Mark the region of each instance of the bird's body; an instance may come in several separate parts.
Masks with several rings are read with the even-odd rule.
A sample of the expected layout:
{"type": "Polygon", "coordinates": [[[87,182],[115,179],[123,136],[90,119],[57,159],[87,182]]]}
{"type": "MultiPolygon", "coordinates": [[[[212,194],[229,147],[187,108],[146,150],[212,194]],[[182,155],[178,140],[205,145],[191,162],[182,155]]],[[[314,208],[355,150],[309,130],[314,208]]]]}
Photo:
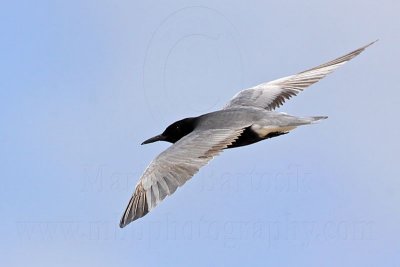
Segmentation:
{"type": "Polygon", "coordinates": [[[144,216],[167,196],[173,193],[189,179],[203,166],[223,150],[252,144],[270,138],[285,134],[302,125],[310,124],[319,120],[327,118],[326,116],[298,117],[273,111],[286,100],[302,91],[307,87],[323,78],[337,68],[361,53],[369,44],[337,59],[300,73],[259,85],[242,91],[233,97],[223,109],[195,117],[182,119],[168,126],[163,133],[147,140],[143,144],[159,141],[166,141],[173,144],[154,159],[147,168],[139,181],[121,220],[120,227],[124,227],[132,221],[144,216]]]}
{"type": "Polygon", "coordinates": [[[318,120],[326,118],[322,116],[316,117],[301,118],[289,115],[284,113],[268,111],[264,109],[251,107],[235,107],[237,108],[224,109],[192,118],[187,118],[183,120],[183,124],[187,126],[187,128],[198,131],[214,129],[227,129],[244,130],[240,137],[231,145],[226,148],[232,148],[252,144],[265,139],[275,137],[287,133],[292,130],[301,125],[309,124],[318,120]]]}

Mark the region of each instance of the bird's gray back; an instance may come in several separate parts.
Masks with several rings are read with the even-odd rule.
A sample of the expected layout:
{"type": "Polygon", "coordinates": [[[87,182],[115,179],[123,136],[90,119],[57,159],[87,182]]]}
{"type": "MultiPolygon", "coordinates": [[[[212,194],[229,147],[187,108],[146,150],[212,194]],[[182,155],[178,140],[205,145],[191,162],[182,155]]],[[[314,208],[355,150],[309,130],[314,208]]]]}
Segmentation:
{"type": "Polygon", "coordinates": [[[300,118],[298,118],[283,113],[275,112],[268,111],[264,109],[249,107],[244,107],[242,108],[238,108],[226,109],[213,112],[205,114],[199,117],[197,129],[201,130],[214,129],[238,129],[247,127],[253,124],[284,126],[296,124],[300,118]]]}

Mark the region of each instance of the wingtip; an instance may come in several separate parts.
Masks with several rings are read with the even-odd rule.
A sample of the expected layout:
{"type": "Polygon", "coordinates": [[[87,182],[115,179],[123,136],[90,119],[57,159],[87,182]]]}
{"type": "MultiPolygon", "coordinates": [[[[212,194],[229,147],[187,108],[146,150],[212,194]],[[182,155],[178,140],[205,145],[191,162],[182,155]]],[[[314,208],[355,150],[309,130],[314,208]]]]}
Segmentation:
{"type": "Polygon", "coordinates": [[[145,214],[139,217],[135,215],[132,216],[134,217],[124,218],[126,217],[121,218],[121,220],[119,224],[119,227],[122,228],[126,227],[128,225],[134,221],[135,221],[140,218],[144,216],[145,214]]]}
{"type": "Polygon", "coordinates": [[[145,191],[141,183],[139,183],[136,187],[135,191],[129,202],[127,207],[120,221],[119,226],[121,228],[123,228],[132,222],[144,216],[149,212],[149,208],[146,197],[145,191]]]}
{"type": "Polygon", "coordinates": [[[371,42],[363,47],[363,49],[364,49],[374,44],[380,40],[378,39],[374,40],[376,41],[371,42]]]}
{"type": "Polygon", "coordinates": [[[128,225],[130,222],[129,222],[125,220],[125,216],[123,216],[120,221],[119,224],[119,226],[121,229],[128,225]]]}
{"type": "Polygon", "coordinates": [[[379,41],[379,39],[376,39],[375,41],[368,43],[368,44],[361,47],[349,54],[353,54],[354,56],[352,57],[354,57],[358,55],[364,51],[366,49],[372,45],[379,41]]]}
{"type": "Polygon", "coordinates": [[[126,220],[126,210],[125,212],[121,219],[120,218],[119,226],[121,229],[128,225],[130,222],[131,221],[126,220]]]}

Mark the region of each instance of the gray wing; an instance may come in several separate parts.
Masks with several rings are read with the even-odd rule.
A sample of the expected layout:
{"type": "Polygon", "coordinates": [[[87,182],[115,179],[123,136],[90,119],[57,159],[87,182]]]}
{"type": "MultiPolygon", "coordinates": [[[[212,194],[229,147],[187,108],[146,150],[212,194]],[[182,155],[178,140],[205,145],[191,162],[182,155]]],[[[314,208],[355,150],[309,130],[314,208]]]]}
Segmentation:
{"type": "Polygon", "coordinates": [[[131,222],[145,215],[167,196],[173,194],[178,187],[183,185],[188,180],[203,166],[207,164],[212,158],[220,153],[225,148],[236,140],[242,133],[244,129],[211,129],[202,131],[195,131],[189,134],[171,146],[154,159],[147,168],[139,181],[120,222],[120,228],[124,227],[131,222]]]}
{"type": "Polygon", "coordinates": [[[249,106],[261,108],[268,110],[272,110],[277,108],[283,104],[287,100],[296,95],[309,86],[317,82],[336,69],[361,53],[369,46],[376,42],[376,41],[329,62],[299,73],[294,75],[289,76],[258,85],[254,87],[244,90],[235,95],[224,108],[225,109],[241,106],[249,106]]]}

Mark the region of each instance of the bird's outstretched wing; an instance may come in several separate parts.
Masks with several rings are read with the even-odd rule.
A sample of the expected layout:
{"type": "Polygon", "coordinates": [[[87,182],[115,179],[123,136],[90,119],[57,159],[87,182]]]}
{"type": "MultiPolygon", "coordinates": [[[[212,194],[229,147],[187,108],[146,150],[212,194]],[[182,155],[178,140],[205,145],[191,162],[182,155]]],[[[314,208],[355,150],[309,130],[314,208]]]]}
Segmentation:
{"type": "Polygon", "coordinates": [[[309,86],[317,82],[336,69],[361,53],[369,46],[376,42],[376,41],[343,56],[326,63],[300,73],[282,78],[258,85],[254,87],[241,91],[232,98],[224,108],[225,109],[241,106],[248,106],[261,108],[269,110],[273,110],[279,107],[287,100],[296,95],[309,86]]]}
{"type": "Polygon", "coordinates": [[[120,228],[124,227],[131,222],[145,215],[167,196],[173,194],[178,187],[183,185],[188,180],[203,166],[207,164],[212,158],[220,153],[225,148],[234,142],[242,133],[244,129],[211,129],[209,130],[195,131],[187,135],[164,151],[153,160],[147,168],[139,181],[120,222],[120,228]]]}

